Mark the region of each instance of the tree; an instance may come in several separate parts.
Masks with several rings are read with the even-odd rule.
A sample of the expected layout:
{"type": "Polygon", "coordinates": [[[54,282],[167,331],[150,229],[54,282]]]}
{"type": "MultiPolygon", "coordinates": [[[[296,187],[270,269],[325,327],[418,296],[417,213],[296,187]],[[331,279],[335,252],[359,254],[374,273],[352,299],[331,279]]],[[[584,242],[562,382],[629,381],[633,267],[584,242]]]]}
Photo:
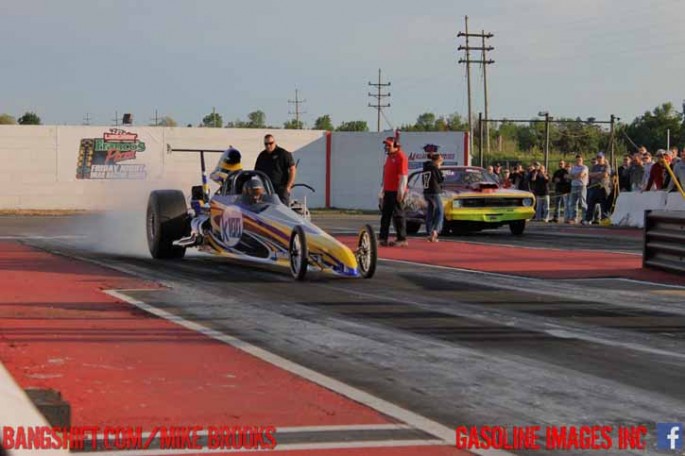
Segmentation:
{"type": "Polygon", "coordinates": [[[315,122],[314,127],[315,130],[322,130],[333,131],[334,129],[330,115],[324,115],[319,117],[318,117],[315,122]]]}
{"type": "Polygon", "coordinates": [[[287,129],[291,129],[300,130],[304,128],[304,125],[302,121],[298,121],[298,120],[293,119],[284,123],[284,128],[287,129]]]}
{"type": "Polygon", "coordinates": [[[526,151],[529,151],[538,145],[538,137],[534,127],[532,126],[520,126],[517,130],[517,141],[519,149],[526,151]]]}
{"type": "Polygon", "coordinates": [[[670,129],[671,144],[681,144],[685,138],[682,133],[683,127],[683,115],[675,111],[673,105],[668,102],[656,107],[652,112],[647,111],[643,116],[635,118],[631,124],[626,128],[626,132],[631,139],[638,145],[645,145],[650,151],[654,151],[660,148],[666,148],[667,136],[670,129]]]}
{"type": "Polygon", "coordinates": [[[342,122],[339,127],[338,125],[337,131],[349,131],[368,132],[369,130],[368,126],[366,121],[361,121],[359,120],[357,121],[342,122]]]}
{"type": "Polygon", "coordinates": [[[221,128],[223,125],[223,120],[221,115],[215,112],[212,112],[204,117],[202,120],[202,125],[200,126],[206,127],[217,128],[221,128]]]}
{"type": "Polygon", "coordinates": [[[41,125],[41,120],[39,116],[35,113],[33,112],[26,112],[25,114],[18,119],[18,123],[22,125],[41,125]]]}
{"type": "Polygon", "coordinates": [[[434,131],[436,128],[436,118],[435,114],[431,113],[424,113],[419,115],[415,124],[414,129],[416,131],[434,131]]]}
{"type": "Polygon", "coordinates": [[[4,114],[0,114],[0,125],[13,125],[17,124],[17,122],[15,118],[9,114],[3,113],[4,114]]]}
{"type": "Polygon", "coordinates": [[[177,126],[177,122],[172,118],[168,116],[164,116],[158,121],[158,126],[169,127],[175,127],[177,126]]]}
{"type": "Polygon", "coordinates": [[[267,128],[265,120],[266,116],[264,112],[260,110],[258,110],[248,114],[248,120],[244,121],[240,119],[226,123],[226,128],[267,128]]]}
{"type": "Polygon", "coordinates": [[[266,128],[266,116],[264,112],[260,110],[252,112],[248,114],[248,123],[247,128],[266,128]]]}
{"type": "Polygon", "coordinates": [[[450,131],[468,131],[468,121],[461,116],[461,115],[457,113],[452,113],[448,118],[448,126],[450,131]]]}

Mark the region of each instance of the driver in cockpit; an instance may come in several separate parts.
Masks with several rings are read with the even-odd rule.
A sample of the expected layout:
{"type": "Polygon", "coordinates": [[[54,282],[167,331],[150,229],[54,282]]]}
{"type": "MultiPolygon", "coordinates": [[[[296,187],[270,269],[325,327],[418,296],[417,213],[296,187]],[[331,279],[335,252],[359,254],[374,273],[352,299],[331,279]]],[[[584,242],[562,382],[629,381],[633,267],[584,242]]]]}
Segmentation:
{"type": "Polygon", "coordinates": [[[243,202],[249,205],[254,205],[262,203],[264,199],[265,191],[264,185],[261,179],[257,176],[253,176],[251,179],[246,182],[243,186],[243,202]]]}

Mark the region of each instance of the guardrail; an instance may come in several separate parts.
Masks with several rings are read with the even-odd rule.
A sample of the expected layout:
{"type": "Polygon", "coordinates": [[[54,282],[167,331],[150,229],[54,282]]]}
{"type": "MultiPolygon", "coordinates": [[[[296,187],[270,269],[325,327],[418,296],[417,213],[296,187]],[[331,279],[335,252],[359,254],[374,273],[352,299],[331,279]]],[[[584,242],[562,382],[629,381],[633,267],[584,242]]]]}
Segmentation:
{"type": "Polygon", "coordinates": [[[685,273],[685,211],[675,211],[645,210],[643,257],[643,267],[662,269],[670,272],[685,273]]]}

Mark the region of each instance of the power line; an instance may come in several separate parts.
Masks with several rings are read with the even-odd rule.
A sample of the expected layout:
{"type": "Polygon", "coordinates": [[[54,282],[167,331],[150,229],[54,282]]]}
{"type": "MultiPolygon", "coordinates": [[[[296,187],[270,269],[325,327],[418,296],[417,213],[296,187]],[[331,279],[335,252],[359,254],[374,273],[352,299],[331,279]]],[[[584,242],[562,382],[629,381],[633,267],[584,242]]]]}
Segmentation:
{"type": "MultiPolygon", "coordinates": [[[[380,132],[380,119],[382,111],[382,108],[389,107],[391,106],[390,103],[386,104],[382,104],[381,101],[384,98],[392,96],[389,92],[386,94],[382,93],[382,87],[389,87],[392,82],[382,83],[381,73],[381,69],[379,67],[378,74],[378,83],[367,82],[369,86],[377,87],[377,93],[375,94],[369,92],[368,96],[376,98],[376,104],[369,103],[368,106],[377,109],[377,131],[380,132]]],[[[385,114],[383,113],[383,114],[385,118],[385,114]]]]}
{"type": "Polygon", "coordinates": [[[487,120],[488,105],[487,94],[486,65],[494,63],[494,60],[487,60],[486,52],[494,49],[493,47],[485,45],[485,40],[493,37],[493,33],[486,33],[482,30],[481,33],[469,33],[468,28],[468,16],[465,16],[465,31],[458,33],[457,37],[465,37],[465,46],[460,45],[457,49],[465,51],[465,58],[459,59],[459,63],[465,63],[467,76],[468,108],[469,142],[469,149],[472,150],[473,138],[472,111],[471,82],[471,64],[476,63],[482,65],[483,76],[484,80],[484,96],[485,110],[486,114],[485,119],[487,120]],[[469,42],[469,38],[481,38],[482,42],[482,46],[470,46],[469,42]],[[478,51],[479,49],[482,53],[482,58],[478,60],[471,59],[470,51],[478,51]]]}
{"type": "Polygon", "coordinates": [[[307,112],[304,112],[300,111],[300,104],[304,103],[307,101],[305,100],[300,100],[299,97],[299,92],[296,88],[295,93],[295,100],[288,100],[288,103],[294,104],[295,106],[295,111],[294,113],[289,111],[289,114],[294,114],[295,116],[296,128],[300,130],[300,114],[304,114],[307,112]]]}
{"type": "Polygon", "coordinates": [[[395,130],[395,128],[393,125],[393,124],[386,115],[385,111],[381,109],[380,111],[384,119],[390,128],[390,129],[395,130]]]}
{"type": "Polygon", "coordinates": [[[154,117],[149,119],[152,121],[154,121],[154,126],[158,126],[159,125],[159,121],[158,112],[156,108],[154,112],[154,117]]]}

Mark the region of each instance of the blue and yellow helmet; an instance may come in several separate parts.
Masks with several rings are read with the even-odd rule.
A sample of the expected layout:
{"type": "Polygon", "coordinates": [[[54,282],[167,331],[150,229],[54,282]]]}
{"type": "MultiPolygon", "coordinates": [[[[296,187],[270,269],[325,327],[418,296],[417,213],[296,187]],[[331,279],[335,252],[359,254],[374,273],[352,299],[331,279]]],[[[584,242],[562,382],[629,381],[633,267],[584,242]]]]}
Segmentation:
{"type": "Polygon", "coordinates": [[[230,172],[241,170],[242,168],[241,159],[241,155],[239,151],[232,147],[230,147],[224,151],[213,172],[210,174],[210,178],[221,185],[230,172]]]}

